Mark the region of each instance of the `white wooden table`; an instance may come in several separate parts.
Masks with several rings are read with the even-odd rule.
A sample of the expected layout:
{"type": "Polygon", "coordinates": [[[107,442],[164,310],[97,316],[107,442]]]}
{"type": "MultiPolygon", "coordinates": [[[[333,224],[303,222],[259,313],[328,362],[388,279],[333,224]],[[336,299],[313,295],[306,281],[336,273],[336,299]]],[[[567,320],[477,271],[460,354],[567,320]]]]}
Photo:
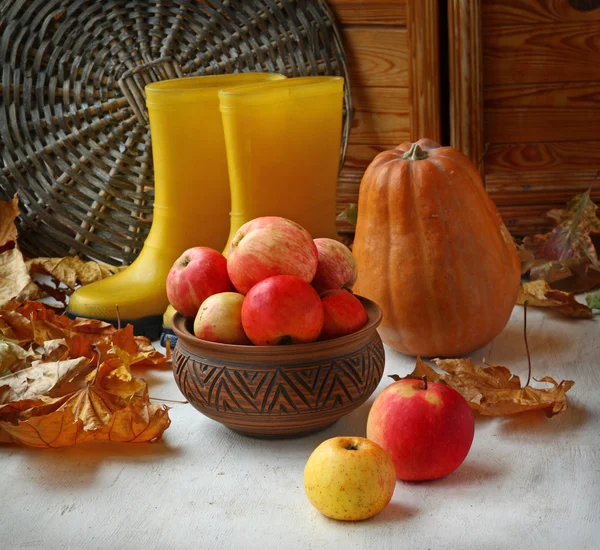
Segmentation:
{"type": "MultiPolygon", "coordinates": [[[[173,405],[171,425],[160,444],[92,444],[52,451],[10,446],[1,446],[0,549],[118,548],[135,549],[355,548],[482,549],[599,549],[600,543],[600,319],[571,321],[548,312],[529,310],[529,340],[536,377],[572,378],[576,383],[569,395],[570,409],[550,420],[539,412],[504,419],[477,418],[474,444],[464,464],[451,476],[433,483],[398,483],[391,503],[381,514],[365,522],[343,523],[325,518],[310,505],[302,489],[303,468],[310,453],[322,440],[339,435],[365,435],[366,418],[374,396],[362,407],[327,430],[298,440],[266,441],[245,438],[208,419],[188,405],[173,405]]],[[[526,362],[522,333],[522,308],[516,307],[508,327],[492,345],[471,357],[505,365],[526,378],[526,362]]],[[[182,399],[169,371],[147,371],[152,397],[182,399]]],[[[387,349],[386,373],[408,374],[415,360],[387,349]]],[[[378,391],[392,382],[385,376],[378,391]]]]}

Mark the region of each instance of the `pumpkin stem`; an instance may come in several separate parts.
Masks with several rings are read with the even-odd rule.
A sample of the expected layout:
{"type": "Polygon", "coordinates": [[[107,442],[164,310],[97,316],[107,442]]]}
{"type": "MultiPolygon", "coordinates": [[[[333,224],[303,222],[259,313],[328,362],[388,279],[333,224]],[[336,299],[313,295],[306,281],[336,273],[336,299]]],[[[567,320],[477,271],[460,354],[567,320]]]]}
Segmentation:
{"type": "Polygon", "coordinates": [[[402,158],[408,160],[423,160],[428,158],[428,152],[424,151],[417,143],[413,143],[410,148],[407,152],[403,154],[402,158]]]}

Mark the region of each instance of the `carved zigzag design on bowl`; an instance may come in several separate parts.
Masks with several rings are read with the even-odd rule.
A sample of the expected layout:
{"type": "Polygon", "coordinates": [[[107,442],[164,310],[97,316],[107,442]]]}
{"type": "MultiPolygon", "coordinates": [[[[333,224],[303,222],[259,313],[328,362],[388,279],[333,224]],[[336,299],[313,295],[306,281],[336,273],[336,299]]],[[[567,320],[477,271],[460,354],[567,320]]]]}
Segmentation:
{"type": "Polygon", "coordinates": [[[180,353],[177,346],[173,354],[174,376],[183,394],[198,408],[240,414],[297,414],[347,406],[368,396],[375,390],[383,374],[384,364],[384,352],[380,341],[374,341],[355,354],[331,361],[302,368],[279,367],[268,371],[253,370],[249,367],[224,366],[190,358],[180,353]]]}

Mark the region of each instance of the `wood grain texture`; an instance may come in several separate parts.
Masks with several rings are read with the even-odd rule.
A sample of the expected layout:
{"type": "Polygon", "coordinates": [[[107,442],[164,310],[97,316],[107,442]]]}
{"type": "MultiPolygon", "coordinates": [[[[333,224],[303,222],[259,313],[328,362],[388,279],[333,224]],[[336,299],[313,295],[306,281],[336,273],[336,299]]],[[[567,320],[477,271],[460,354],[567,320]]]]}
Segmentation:
{"type": "Polygon", "coordinates": [[[408,21],[409,79],[410,135],[411,141],[416,141],[421,138],[429,138],[439,142],[441,138],[440,117],[440,71],[438,46],[439,42],[438,33],[438,0],[408,0],[408,21]]]}
{"type": "Polygon", "coordinates": [[[450,104],[450,133],[451,145],[467,155],[474,163],[479,164],[483,150],[483,137],[481,35],[479,0],[450,0],[448,4],[449,48],[450,104]]]}
{"type": "Polygon", "coordinates": [[[385,88],[353,87],[354,118],[349,140],[350,144],[363,144],[400,143],[407,140],[409,132],[408,97],[408,88],[385,88]]]}
{"type": "Polygon", "coordinates": [[[542,171],[549,171],[553,170],[562,171],[570,170],[575,171],[600,169],[600,141],[575,141],[567,142],[500,144],[492,145],[488,150],[485,157],[485,168],[487,173],[504,173],[542,171]]]}
{"type": "MultiPolygon", "coordinates": [[[[498,206],[553,204],[553,207],[563,207],[573,196],[586,190],[592,185],[598,174],[598,170],[581,169],[577,170],[555,170],[532,172],[517,171],[513,172],[488,174],[485,179],[486,189],[498,206]]],[[[600,202],[600,185],[597,190],[592,191],[592,197],[600,202]]]]}
{"type": "MultiPolygon", "coordinates": [[[[363,168],[350,168],[344,167],[341,172],[338,180],[337,197],[337,213],[339,214],[351,204],[358,204],[358,198],[360,185],[365,169],[363,168]]],[[[346,221],[339,220],[337,224],[337,228],[340,233],[355,233],[355,226],[346,221]]]]}
{"type": "Polygon", "coordinates": [[[546,216],[547,211],[558,206],[555,204],[538,204],[528,205],[499,205],[498,210],[506,225],[511,234],[518,237],[528,235],[547,232],[555,225],[551,219],[546,216]]]}
{"type": "Polygon", "coordinates": [[[521,25],[513,27],[486,28],[483,52],[483,76],[485,85],[515,83],[569,82],[576,81],[600,81],[600,19],[594,23],[579,22],[567,24],[521,25]]]}
{"type": "Polygon", "coordinates": [[[352,144],[348,146],[346,157],[345,167],[352,168],[360,167],[364,168],[369,165],[376,155],[383,151],[395,148],[400,143],[390,143],[386,144],[379,144],[375,145],[361,144],[352,144]]]}
{"type": "Polygon", "coordinates": [[[408,87],[408,69],[407,34],[405,29],[397,28],[366,28],[346,27],[343,32],[344,42],[353,86],[386,87],[408,87]]]}
{"type": "Polygon", "coordinates": [[[381,25],[406,26],[406,0],[329,0],[329,4],[338,22],[344,25],[381,25]]]}
{"type": "Polygon", "coordinates": [[[600,139],[600,83],[576,83],[559,84],[521,85],[507,85],[484,88],[484,140],[494,143],[507,143],[549,141],[594,140],[600,139]]]}
{"type": "Polygon", "coordinates": [[[482,22],[484,27],[495,27],[503,25],[517,25],[525,23],[535,23],[542,24],[554,22],[579,22],[600,21],[600,9],[589,11],[582,11],[574,9],[567,0],[482,0],[482,22]]]}

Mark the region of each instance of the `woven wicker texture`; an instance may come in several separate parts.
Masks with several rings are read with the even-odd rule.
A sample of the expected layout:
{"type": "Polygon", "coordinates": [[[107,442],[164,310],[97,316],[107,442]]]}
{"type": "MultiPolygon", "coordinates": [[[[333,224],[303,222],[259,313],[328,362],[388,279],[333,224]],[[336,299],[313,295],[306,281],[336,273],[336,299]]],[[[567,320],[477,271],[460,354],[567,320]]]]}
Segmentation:
{"type": "MultiPolygon", "coordinates": [[[[128,0],[3,0],[0,4],[0,57],[2,64],[0,119],[2,170],[0,177],[0,195],[6,199],[18,191],[22,213],[18,221],[22,249],[30,256],[59,256],[74,254],[113,263],[130,263],[140,250],[151,225],[153,196],[153,173],[151,147],[143,89],[148,82],[185,76],[250,71],[272,71],[291,76],[316,75],[347,75],[343,48],[329,8],[321,1],[246,0],[242,1],[128,0]]],[[[341,156],[343,162],[352,113],[349,85],[345,88],[345,117],[341,156]]]]}

